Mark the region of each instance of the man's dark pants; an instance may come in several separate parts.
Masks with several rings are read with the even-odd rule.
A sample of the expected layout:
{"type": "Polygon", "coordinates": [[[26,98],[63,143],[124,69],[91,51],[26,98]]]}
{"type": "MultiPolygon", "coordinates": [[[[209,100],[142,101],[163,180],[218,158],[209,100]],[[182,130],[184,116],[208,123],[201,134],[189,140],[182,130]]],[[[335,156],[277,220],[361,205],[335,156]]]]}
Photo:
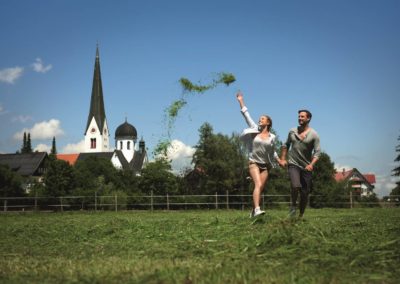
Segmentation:
{"type": "Polygon", "coordinates": [[[305,209],[307,205],[309,193],[312,191],[312,172],[304,170],[297,166],[293,165],[289,165],[288,168],[289,177],[291,182],[291,197],[292,207],[296,207],[297,198],[300,191],[300,217],[304,214],[305,209]]]}

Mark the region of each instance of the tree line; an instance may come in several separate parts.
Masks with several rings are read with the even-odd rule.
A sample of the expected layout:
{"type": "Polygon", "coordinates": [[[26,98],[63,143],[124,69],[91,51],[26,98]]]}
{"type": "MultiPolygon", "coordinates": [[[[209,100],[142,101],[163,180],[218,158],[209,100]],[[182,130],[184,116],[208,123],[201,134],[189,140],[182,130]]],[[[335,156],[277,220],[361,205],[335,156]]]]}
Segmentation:
{"type": "MultiPolygon", "coordinates": [[[[173,174],[170,161],[164,157],[160,157],[149,163],[143,168],[139,176],[128,170],[117,170],[110,161],[93,156],[78,162],[72,166],[65,161],[56,159],[55,141],[53,137],[53,147],[46,166],[47,170],[44,175],[42,183],[33,183],[29,193],[24,192],[22,185],[29,182],[10,170],[5,166],[0,166],[0,182],[5,185],[1,187],[1,196],[47,196],[51,197],[70,196],[100,196],[113,195],[124,196],[163,195],[212,195],[216,193],[223,195],[228,192],[231,196],[240,195],[251,195],[253,184],[249,176],[247,168],[247,154],[237,134],[226,135],[219,133],[214,133],[213,127],[208,123],[204,123],[199,130],[199,140],[195,147],[195,151],[192,160],[193,167],[183,170],[180,174],[173,174]]],[[[327,207],[348,207],[349,197],[351,188],[334,179],[335,169],[334,164],[327,153],[322,153],[321,157],[314,170],[313,187],[313,197],[310,201],[310,206],[316,208],[327,207]]],[[[267,194],[266,203],[272,205],[278,201],[288,201],[288,195],[291,190],[286,168],[275,168],[270,171],[270,176],[264,192],[267,194]],[[268,195],[279,195],[276,197],[268,197],[268,195]]],[[[378,202],[377,195],[373,194],[368,197],[355,196],[355,201],[368,206],[374,206],[373,202],[378,202]]],[[[283,145],[278,136],[278,146],[283,145]]],[[[400,174],[398,167],[395,174],[400,174]]],[[[400,154],[396,160],[400,161],[400,154]]]]}

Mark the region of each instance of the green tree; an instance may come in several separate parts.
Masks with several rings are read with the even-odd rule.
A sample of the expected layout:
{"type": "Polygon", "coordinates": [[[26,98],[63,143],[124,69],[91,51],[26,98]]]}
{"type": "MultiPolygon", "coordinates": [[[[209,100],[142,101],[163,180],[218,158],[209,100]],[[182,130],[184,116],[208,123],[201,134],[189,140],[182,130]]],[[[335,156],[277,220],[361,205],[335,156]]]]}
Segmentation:
{"type": "Polygon", "coordinates": [[[75,186],[75,181],[73,168],[66,161],[60,160],[55,159],[50,157],[47,166],[47,170],[44,176],[45,192],[46,195],[54,197],[58,197],[67,195],[71,193],[75,186]]]}
{"type": "Polygon", "coordinates": [[[21,153],[32,153],[31,139],[30,134],[31,133],[26,134],[26,132],[24,132],[23,139],[23,144],[21,149],[21,153]]]}
{"type": "MultiPolygon", "coordinates": [[[[398,154],[395,160],[393,161],[398,162],[400,162],[400,144],[396,146],[396,151],[398,154]]],[[[394,169],[393,170],[393,176],[400,176],[400,165],[398,166],[394,169]]],[[[397,140],[400,141],[400,135],[397,140]]],[[[397,184],[399,185],[400,184],[400,180],[397,184]]]]}
{"type": "Polygon", "coordinates": [[[77,162],[74,167],[75,178],[76,182],[76,189],[73,194],[84,195],[94,195],[96,191],[98,194],[102,194],[102,190],[104,187],[104,185],[109,185],[110,183],[114,185],[118,184],[118,170],[115,168],[110,160],[94,156],[90,156],[85,159],[77,162]],[[101,177],[102,182],[99,183],[99,177],[101,177]]]}
{"type": "Polygon", "coordinates": [[[55,156],[57,153],[56,146],[56,142],[55,137],[53,137],[52,144],[52,146],[50,154],[51,155],[55,156]]]}
{"type": "MultiPolygon", "coordinates": [[[[396,183],[396,187],[392,189],[391,193],[390,194],[390,199],[395,201],[398,204],[396,205],[400,205],[400,181],[397,181],[396,183]]],[[[400,176],[400,165],[396,167],[395,167],[392,172],[393,172],[392,176],[400,176]]],[[[394,161],[399,163],[400,161],[400,144],[396,146],[396,151],[398,154],[395,160],[394,161]]],[[[400,135],[397,140],[400,141],[400,135]]]]}
{"type": "Polygon", "coordinates": [[[28,135],[26,146],[26,153],[31,153],[33,152],[32,147],[31,140],[31,136],[29,132],[28,135]]]}
{"type": "Polygon", "coordinates": [[[27,145],[27,139],[26,132],[24,132],[23,139],[23,144],[21,148],[21,153],[26,153],[27,145]]]}
{"type": "Polygon", "coordinates": [[[172,194],[176,194],[178,190],[178,179],[171,171],[171,165],[164,159],[158,159],[150,163],[149,162],[143,170],[139,179],[139,188],[142,193],[148,195],[152,192],[156,195],[164,195],[167,193],[172,194]]]}
{"type": "Polygon", "coordinates": [[[312,196],[310,200],[310,206],[313,207],[319,208],[327,206],[330,207],[340,207],[344,206],[344,203],[348,201],[346,195],[346,190],[341,183],[337,183],[334,178],[336,171],[334,167],[334,163],[331,160],[328,154],[323,152],[315,166],[313,173],[313,189],[312,196]]]}
{"type": "Polygon", "coordinates": [[[0,196],[3,197],[20,197],[25,195],[25,193],[22,187],[22,180],[21,176],[20,176],[11,170],[8,165],[6,165],[0,164],[0,196]]]}
{"type": "Polygon", "coordinates": [[[203,194],[212,194],[216,193],[225,194],[227,190],[231,192],[243,187],[243,179],[245,175],[245,157],[242,150],[239,145],[238,137],[233,135],[230,137],[220,134],[214,134],[212,127],[209,123],[204,123],[199,130],[200,135],[198,144],[195,146],[196,150],[193,156],[193,160],[194,168],[202,172],[198,179],[199,187],[203,194]]]}

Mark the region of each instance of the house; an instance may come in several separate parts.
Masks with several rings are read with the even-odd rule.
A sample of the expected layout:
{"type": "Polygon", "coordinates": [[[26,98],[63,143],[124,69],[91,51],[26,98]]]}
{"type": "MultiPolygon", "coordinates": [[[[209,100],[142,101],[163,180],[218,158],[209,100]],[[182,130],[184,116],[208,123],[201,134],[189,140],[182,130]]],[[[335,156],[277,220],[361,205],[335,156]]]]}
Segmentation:
{"type": "Polygon", "coordinates": [[[6,165],[13,171],[25,178],[26,178],[26,182],[23,186],[28,193],[31,187],[34,182],[39,182],[40,184],[43,180],[43,176],[46,171],[46,162],[48,159],[48,154],[45,152],[32,152],[34,153],[12,154],[0,154],[0,164],[6,165]]]}
{"type": "Polygon", "coordinates": [[[362,174],[355,168],[347,171],[344,168],[342,171],[335,174],[335,180],[338,182],[345,182],[353,188],[354,192],[359,194],[362,196],[368,196],[373,193],[374,185],[376,181],[375,175],[371,173],[366,174],[362,174]]]}

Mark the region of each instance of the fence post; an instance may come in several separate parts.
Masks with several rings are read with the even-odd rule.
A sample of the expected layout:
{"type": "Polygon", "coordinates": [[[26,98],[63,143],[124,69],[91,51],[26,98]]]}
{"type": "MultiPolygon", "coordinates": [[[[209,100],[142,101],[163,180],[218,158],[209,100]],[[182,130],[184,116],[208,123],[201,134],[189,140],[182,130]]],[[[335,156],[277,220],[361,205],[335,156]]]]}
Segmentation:
{"type": "Polygon", "coordinates": [[[169,210],[169,195],[167,192],[166,196],[167,200],[167,210],[169,210]]]}
{"type": "Polygon", "coordinates": [[[97,190],[95,193],[95,211],[97,211],[97,190]]]}
{"type": "Polygon", "coordinates": [[[4,200],[4,205],[3,209],[6,213],[7,209],[7,199],[4,200]]]}
{"type": "Polygon", "coordinates": [[[215,196],[215,208],[218,209],[218,194],[216,191],[215,196]]]}
{"type": "Polygon", "coordinates": [[[150,199],[151,205],[151,210],[152,212],[154,208],[153,207],[153,190],[151,190],[151,201],[150,199]]]}
{"type": "Polygon", "coordinates": [[[38,196],[37,195],[37,191],[35,194],[34,205],[35,211],[38,211],[37,204],[37,200],[38,196]]]}
{"type": "Polygon", "coordinates": [[[352,189],[350,189],[350,209],[354,208],[353,207],[353,202],[352,193],[352,189]]]}
{"type": "Polygon", "coordinates": [[[185,210],[187,210],[187,206],[186,195],[183,196],[185,205],[185,210]]]}
{"type": "Polygon", "coordinates": [[[118,210],[117,207],[118,209],[117,195],[116,193],[115,195],[115,212],[119,211],[118,210]]]}
{"type": "Polygon", "coordinates": [[[226,209],[229,209],[229,192],[230,191],[226,190],[226,209]]]}
{"type": "Polygon", "coordinates": [[[62,200],[63,200],[61,196],[60,198],[60,206],[62,213],[63,211],[63,204],[62,200]]]}

